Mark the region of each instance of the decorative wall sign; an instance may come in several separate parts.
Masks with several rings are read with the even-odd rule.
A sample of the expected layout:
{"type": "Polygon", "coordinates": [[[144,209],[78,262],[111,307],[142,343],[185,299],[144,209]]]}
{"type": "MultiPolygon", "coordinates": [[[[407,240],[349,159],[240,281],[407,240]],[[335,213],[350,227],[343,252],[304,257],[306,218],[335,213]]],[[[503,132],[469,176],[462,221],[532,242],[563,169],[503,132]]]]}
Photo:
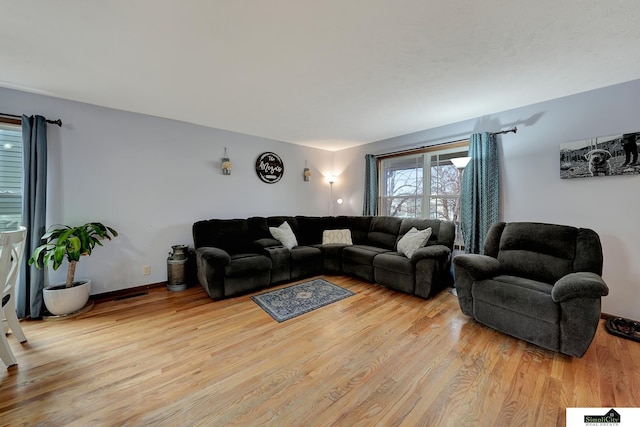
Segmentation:
{"type": "Polygon", "coordinates": [[[258,176],[263,182],[271,184],[277,182],[282,178],[284,171],[284,166],[280,157],[276,154],[272,152],[261,153],[256,162],[256,172],[258,176]]]}
{"type": "Polygon", "coordinates": [[[561,144],[560,149],[560,178],[567,178],[592,177],[599,176],[640,174],[640,163],[638,163],[638,144],[640,140],[640,132],[594,138],[561,144]]]}

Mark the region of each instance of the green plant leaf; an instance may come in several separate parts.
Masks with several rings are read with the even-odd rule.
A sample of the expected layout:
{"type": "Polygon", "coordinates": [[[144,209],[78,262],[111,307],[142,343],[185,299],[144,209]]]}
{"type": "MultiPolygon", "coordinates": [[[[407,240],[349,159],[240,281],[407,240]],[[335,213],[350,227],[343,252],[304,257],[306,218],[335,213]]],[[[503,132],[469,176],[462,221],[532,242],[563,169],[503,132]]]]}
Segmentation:
{"type": "Polygon", "coordinates": [[[48,253],[47,255],[49,259],[45,258],[45,261],[50,261],[50,257],[53,256],[53,266],[54,270],[57,270],[60,266],[62,262],[64,259],[66,252],[67,252],[65,247],[63,246],[56,246],[53,252],[48,253]]]}
{"type": "Polygon", "coordinates": [[[41,239],[41,245],[35,249],[29,261],[29,265],[35,264],[36,268],[41,268],[45,266],[52,266],[54,270],[58,269],[66,257],[70,262],[79,260],[82,255],[90,255],[96,244],[102,246],[101,239],[110,239],[119,234],[113,228],[104,226],[101,222],[91,222],[80,226],[72,227],[65,225],[54,226],[43,235],[41,239]]]}

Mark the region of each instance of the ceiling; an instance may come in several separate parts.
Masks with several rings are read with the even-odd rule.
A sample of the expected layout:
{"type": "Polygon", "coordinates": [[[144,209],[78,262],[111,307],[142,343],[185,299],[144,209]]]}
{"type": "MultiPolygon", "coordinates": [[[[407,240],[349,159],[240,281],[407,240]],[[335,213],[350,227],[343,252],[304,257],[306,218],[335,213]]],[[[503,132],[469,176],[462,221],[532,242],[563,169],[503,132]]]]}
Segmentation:
{"type": "Polygon", "coordinates": [[[640,3],[636,0],[290,0],[190,0],[28,1],[0,0],[0,86],[167,118],[299,144],[333,150],[359,145],[640,78],[640,3]]]}

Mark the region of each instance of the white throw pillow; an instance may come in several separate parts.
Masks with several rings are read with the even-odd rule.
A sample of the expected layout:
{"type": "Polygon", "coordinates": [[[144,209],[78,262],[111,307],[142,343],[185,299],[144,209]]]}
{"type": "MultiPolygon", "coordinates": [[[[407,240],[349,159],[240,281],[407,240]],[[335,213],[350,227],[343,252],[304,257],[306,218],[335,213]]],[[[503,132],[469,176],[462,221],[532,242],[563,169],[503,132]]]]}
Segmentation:
{"type": "Polygon", "coordinates": [[[351,231],[348,229],[338,229],[334,230],[323,230],[322,243],[323,245],[330,244],[339,244],[352,245],[351,231]]]}
{"type": "Polygon", "coordinates": [[[289,224],[286,221],[278,227],[269,227],[269,230],[273,237],[281,242],[283,246],[287,247],[288,249],[292,249],[293,247],[298,246],[297,240],[289,224]]]}
{"type": "Polygon", "coordinates": [[[411,258],[417,249],[424,246],[427,242],[433,230],[430,227],[426,229],[418,231],[414,226],[398,241],[397,247],[398,251],[405,255],[407,258],[411,258]]]}

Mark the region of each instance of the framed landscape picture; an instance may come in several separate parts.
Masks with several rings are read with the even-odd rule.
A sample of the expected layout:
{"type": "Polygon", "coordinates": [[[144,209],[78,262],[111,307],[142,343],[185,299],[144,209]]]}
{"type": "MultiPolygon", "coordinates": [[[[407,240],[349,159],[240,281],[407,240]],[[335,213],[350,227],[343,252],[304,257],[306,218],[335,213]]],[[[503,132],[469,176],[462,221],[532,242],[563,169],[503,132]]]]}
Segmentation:
{"type": "Polygon", "coordinates": [[[638,144],[640,140],[640,132],[636,132],[610,136],[593,138],[560,144],[560,178],[574,178],[604,176],[634,174],[640,174],[640,165],[638,157],[638,144]]]}

